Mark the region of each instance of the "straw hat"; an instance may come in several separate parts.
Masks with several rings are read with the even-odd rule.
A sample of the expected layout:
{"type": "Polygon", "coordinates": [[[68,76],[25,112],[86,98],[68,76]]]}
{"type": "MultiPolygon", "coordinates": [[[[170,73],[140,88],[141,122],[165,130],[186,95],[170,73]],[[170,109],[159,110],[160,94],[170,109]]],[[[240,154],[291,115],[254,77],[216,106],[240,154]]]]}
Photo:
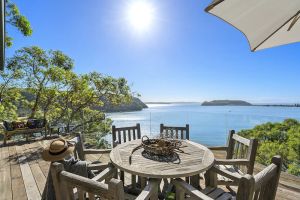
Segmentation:
{"type": "Polygon", "coordinates": [[[60,138],[51,142],[49,146],[44,149],[42,153],[42,158],[46,161],[58,161],[63,159],[67,156],[73,153],[75,147],[74,144],[70,143],[70,142],[65,140],[61,138],[60,138]]]}

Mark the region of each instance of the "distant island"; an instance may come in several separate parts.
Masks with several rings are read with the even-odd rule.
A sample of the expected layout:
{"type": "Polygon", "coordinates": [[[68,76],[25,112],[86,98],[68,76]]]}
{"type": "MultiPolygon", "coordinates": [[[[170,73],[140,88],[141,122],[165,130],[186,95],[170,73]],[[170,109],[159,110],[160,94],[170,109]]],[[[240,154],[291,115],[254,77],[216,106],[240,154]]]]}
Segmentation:
{"type": "Polygon", "coordinates": [[[252,104],[248,102],[240,100],[215,100],[211,101],[204,101],[202,104],[202,106],[252,106],[252,104]]]}

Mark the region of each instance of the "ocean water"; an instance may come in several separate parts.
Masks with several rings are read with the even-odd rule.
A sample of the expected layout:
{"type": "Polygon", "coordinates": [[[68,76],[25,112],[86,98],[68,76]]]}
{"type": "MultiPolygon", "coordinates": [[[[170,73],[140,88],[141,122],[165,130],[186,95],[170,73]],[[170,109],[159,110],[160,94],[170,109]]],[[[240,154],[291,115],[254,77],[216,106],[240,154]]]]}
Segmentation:
{"type": "Polygon", "coordinates": [[[159,127],[161,123],[172,126],[185,126],[185,124],[190,124],[190,139],[193,141],[210,146],[215,145],[224,145],[226,142],[228,131],[233,129],[237,131],[244,129],[250,129],[257,125],[268,122],[280,122],[287,118],[292,118],[300,120],[300,107],[274,107],[252,106],[201,106],[201,104],[195,103],[183,103],[181,104],[149,104],[147,109],[143,109],[142,111],[132,112],[108,113],[107,116],[113,120],[113,124],[118,127],[127,126],[132,126],[137,123],[141,123],[141,129],[142,135],[147,135],[151,137],[159,136],[159,127]]]}

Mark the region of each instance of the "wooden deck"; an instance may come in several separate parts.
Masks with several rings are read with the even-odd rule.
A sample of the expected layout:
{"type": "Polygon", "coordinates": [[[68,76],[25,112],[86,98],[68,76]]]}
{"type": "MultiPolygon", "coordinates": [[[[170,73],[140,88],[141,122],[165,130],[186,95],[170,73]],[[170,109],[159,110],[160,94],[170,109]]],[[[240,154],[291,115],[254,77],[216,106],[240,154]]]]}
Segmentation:
{"type": "MultiPolygon", "coordinates": [[[[26,143],[19,142],[17,143],[9,142],[7,146],[1,146],[0,151],[0,200],[20,199],[21,200],[25,199],[36,200],[41,199],[41,196],[46,180],[50,163],[42,160],[39,154],[44,146],[50,141],[48,140],[39,140],[26,143]]],[[[284,173],[282,173],[276,199],[299,200],[300,198],[300,178],[284,173]]],[[[98,160],[105,162],[109,160],[108,156],[95,155],[91,155],[88,159],[93,161],[98,160]]],[[[255,172],[259,171],[263,166],[256,163],[255,172]]],[[[130,183],[129,174],[125,180],[125,184],[130,183]]],[[[215,155],[222,158],[224,154],[220,153],[215,155]]]]}

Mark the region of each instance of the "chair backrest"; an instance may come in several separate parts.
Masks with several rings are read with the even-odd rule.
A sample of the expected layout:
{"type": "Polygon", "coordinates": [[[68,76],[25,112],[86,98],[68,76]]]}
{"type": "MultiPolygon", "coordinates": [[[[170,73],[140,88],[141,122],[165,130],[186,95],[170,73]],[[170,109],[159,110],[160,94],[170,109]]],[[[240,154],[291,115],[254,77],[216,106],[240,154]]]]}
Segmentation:
{"type": "Polygon", "coordinates": [[[77,159],[81,160],[85,160],[85,156],[84,151],[85,148],[84,143],[84,135],[83,137],[82,133],[78,132],[77,134],[76,132],[76,137],[72,138],[73,139],[69,140],[75,143],[74,156],[77,159]]]}
{"type": "Polygon", "coordinates": [[[115,147],[119,144],[129,141],[139,139],[141,139],[141,135],[140,124],[138,123],[137,122],[136,126],[128,127],[118,127],[112,126],[112,143],[113,147],[115,147]]]}
{"type": "Polygon", "coordinates": [[[122,181],[116,179],[112,179],[106,184],[87,178],[65,171],[61,163],[52,163],[50,168],[54,186],[56,198],[58,200],[70,200],[81,199],[79,200],[87,199],[91,200],[95,199],[99,197],[106,199],[110,199],[115,200],[124,199],[124,190],[122,181]],[[76,187],[78,196],[73,192],[76,187]]]}
{"type": "Polygon", "coordinates": [[[239,183],[236,199],[239,200],[256,200],[260,199],[265,200],[263,199],[274,200],[275,198],[277,189],[281,171],[282,161],[281,157],[279,156],[274,156],[272,159],[272,163],[260,172],[254,176],[248,175],[243,176],[240,180],[239,183]]]}
{"type": "Polygon", "coordinates": [[[187,125],[184,127],[166,126],[164,124],[160,124],[160,136],[163,138],[170,138],[181,139],[185,139],[189,140],[189,124],[185,124],[187,125]]]}
{"type": "Polygon", "coordinates": [[[239,166],[234,166],[241,170],[245,173],[249,174],[253,174],[254,165],[258,144],[258,140],[256,139],[247,139],[236,134],[234,130],[229,131],[228,141],[228,145],[226,159],[247,159],[249,162],[248,167],[247,165],[245,170],[244,168],[239,166]]]}

